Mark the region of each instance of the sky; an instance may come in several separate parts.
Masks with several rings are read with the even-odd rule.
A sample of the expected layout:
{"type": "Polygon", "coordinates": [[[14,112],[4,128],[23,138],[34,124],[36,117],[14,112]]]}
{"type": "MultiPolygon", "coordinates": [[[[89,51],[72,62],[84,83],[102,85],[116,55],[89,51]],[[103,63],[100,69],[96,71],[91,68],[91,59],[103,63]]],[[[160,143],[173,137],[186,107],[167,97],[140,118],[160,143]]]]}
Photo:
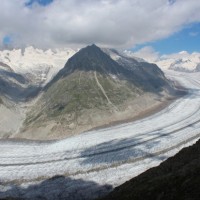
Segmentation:
{"type": "Polygon", "coordinates": [[[134,47],[130,49],[134,51],[135,51],[143,49],[147,47],[151,47],[152,48],[156,51],[160,52],[161,54],[165,54],[174,53],[182,51],[186,51],[190,53],[196,52],[200,52],[200,23],[193,23],[188,25],[187,25],[181,30],[175,33],[170,36],[163,39],[149,42],[137,45],[134,47]]]}
{"type": "Polygon", "coordinates": [[[25,2],[25,6],[31,7],[31,6],[35,4],[33,3],[37,3],[42,6],[46,6],[54,1],[52,0],[29,0],[25,2]]]}
{"type": "Polygon", "coordinates": [[[32,45],[38,48],[80,47],[94,43],[103,47],[107,47],[123,49],[128,49],[137,52],[153,51],[154,53],[167,54],[183,51],[194,52],[200,52],[200,22],[200,0],[105,0],[15,0],[1,0],[0,15],[0,49],[11,47],[16,48],[20,48],[32,45]]]}

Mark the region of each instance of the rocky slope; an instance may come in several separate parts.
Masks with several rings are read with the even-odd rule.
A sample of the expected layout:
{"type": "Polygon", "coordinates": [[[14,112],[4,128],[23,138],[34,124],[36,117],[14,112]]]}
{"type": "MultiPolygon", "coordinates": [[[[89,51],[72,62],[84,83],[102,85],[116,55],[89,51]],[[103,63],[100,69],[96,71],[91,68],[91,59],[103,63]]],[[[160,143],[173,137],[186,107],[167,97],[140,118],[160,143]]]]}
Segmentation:
{"type": "Polygon", "coordinates": [[[32,109],[27,115],[22,132],[18,137],[43,138],[51,138],[64,137],[81,132],[99,126],[107,124],[111,122],[126,119],[141,111],[156,105],[162,99],[164,95],[168,93],[171,88],[162,71],[156,65],[143,62],[139,62],[135,59],[124,56],[113,50],[109,50],[101,49],[95,45],[91,45],[81,50],[68,60],[65,67],[44,87],[43,94],[32,109]],[[36,134],[39,132],[43,134],[40,135],[36,134]]]}
{"type": "Polygon", "coordinates": [[[22,123],[25,117],[24,108],[20,105],[31,99],[38,94],[40,90],[40,86],[31,85],[28,79],[23,76],[23,75],[16,73],[10,68],[6,65],[0,64],[0,65],[4,67],[0,67],[0,137],[6,137],[10,135],[18,130],[22,123]]]}
{"type": "Polygon", "coordinates": [[[40,91],[55,75],[64,65],[69,57],[70,57],[76,52],[72,49],[54,50],[45,50],[36,49],[32,47],[28,47],[23,50],[21,49],[17,49],[0,51],[0,114],[0,137],[7,137],[18,131],[22,124],[25,118],[25,113],[28,108],[32,105],[31,100],[37,97],[40,91]]]}
{"type": "Polygon", "coordinates": [[[104,198],[100,200],[156,200],[160,199],[165,200],[185,200],[187,199],[198,200],[200,196],[199,184],[200,182],[200,139],[196,144],[190,147],[182,149],[175,157],[170,158],[158,166],[147,171],[135,178],[114,189],[114,191],[104,198]]]}

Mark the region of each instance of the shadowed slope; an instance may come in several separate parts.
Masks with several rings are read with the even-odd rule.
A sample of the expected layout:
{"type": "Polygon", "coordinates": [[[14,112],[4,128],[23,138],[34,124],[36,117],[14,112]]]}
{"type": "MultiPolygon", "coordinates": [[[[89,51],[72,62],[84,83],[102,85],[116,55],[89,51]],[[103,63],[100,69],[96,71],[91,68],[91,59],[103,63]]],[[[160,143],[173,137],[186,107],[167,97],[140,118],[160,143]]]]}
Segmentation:
{"type": "Polygon", "coordinates": [[[0,96],[2,96],[8,98],[14,102],[23,102],[29,100],[29,99],[34,97],[37,96],[37,95],[41,89],[39,86],[30,85],[28,79],[23,76],[12,71],[7,71],[0,69],[0,96]]]}
{"type": "Polygon", "coordinates": [[[153,200],[159,199],[166,200],[185,200],[187,199],[198,200],[200,196],[199,184],[200,182],[200,139],[197,143],[190,147],[182,149],[178,154],[162,163],[160,166],[153,168],[149,170],[118,187],[106,197],[100,200],[153,200]]]}
{"type": "MultiPolygon", "coordinates": [[[[39,183],[32,184],[26,187],[21,187],[16,184],[17,185],[11,184],[6,187],[11,189],[3,190],[3,192],[0,188],[0,199],[3,200],[38,200],[44,199],[53,200],[91,200],[99,197],[106,193],[110,192],[112,190],[112,186],[108,185],[100,185],[94,182],[90,181],[85,181],[81,179],[72,179],[67,177],[67,178],[63,176],[56,176],[49,179],[43,181],[39,183]]],[[[4,183],[0,183],[0,187],[3,188],[4,183]]]]}

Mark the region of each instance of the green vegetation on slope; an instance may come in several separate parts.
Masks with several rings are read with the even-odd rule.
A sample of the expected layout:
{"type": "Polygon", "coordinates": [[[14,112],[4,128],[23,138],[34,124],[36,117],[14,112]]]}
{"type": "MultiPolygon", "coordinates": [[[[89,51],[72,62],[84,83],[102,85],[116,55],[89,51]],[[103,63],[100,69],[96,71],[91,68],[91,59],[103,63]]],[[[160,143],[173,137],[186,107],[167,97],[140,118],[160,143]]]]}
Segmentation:
{"type": "Polygon", "coordinates": [[[0,96],[0,105],[3,104],[3,101],[0,96]]]}
{"type": "Polygon", "coordinates": [[[50,120],[55,120],[60,123],[71,124],[73,123],[78,124],[79,118],[85,115],[85,121],[89,121],[89,116],[84,113],[89,110],[98,114],[98,111],[108,112],[106,113],[112,112],[116,108],[120,110],[122,105],[126,100],[130,98],[134,99],[136,95],[140,94],[142,92],[126,81],[120,81],[116,80],[110,76],[97,73],[97,78],[99,82],[103,88],[107,96],[112,103],[110,104],[101,89],[98,85],[95,77],[94,72],[77,71],[70,75],[57,81],[55,84],[48,88],[48,89],[37,103],[33,109],[29,112],[26,119],[25,124],[27,126],[31,124],[35,126],[40,126],[44,122],[50,120]]]}

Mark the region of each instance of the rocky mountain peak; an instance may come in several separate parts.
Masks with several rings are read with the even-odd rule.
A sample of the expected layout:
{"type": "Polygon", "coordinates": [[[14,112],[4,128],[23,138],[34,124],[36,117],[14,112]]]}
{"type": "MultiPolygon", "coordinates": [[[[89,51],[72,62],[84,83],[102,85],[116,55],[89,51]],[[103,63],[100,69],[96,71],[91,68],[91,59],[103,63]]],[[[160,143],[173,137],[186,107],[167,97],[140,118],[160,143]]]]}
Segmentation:
{"type": "MultiPolygon", "coordinates": [[[[58,80],[62,77],[69,76],[67,75],[71,74],[76,71],[80,71],[89,72],[94,71],[99,72],[102,74],[118,74],[122,73],[123,68],[107,54],[100,48],[94,44],[83,48],[70,58],[65,65],[65,66],[57,75],[52,81],[54,82],[58,80]]],[[[52,85],[51,81],[49,84],[52,85]]]]}

